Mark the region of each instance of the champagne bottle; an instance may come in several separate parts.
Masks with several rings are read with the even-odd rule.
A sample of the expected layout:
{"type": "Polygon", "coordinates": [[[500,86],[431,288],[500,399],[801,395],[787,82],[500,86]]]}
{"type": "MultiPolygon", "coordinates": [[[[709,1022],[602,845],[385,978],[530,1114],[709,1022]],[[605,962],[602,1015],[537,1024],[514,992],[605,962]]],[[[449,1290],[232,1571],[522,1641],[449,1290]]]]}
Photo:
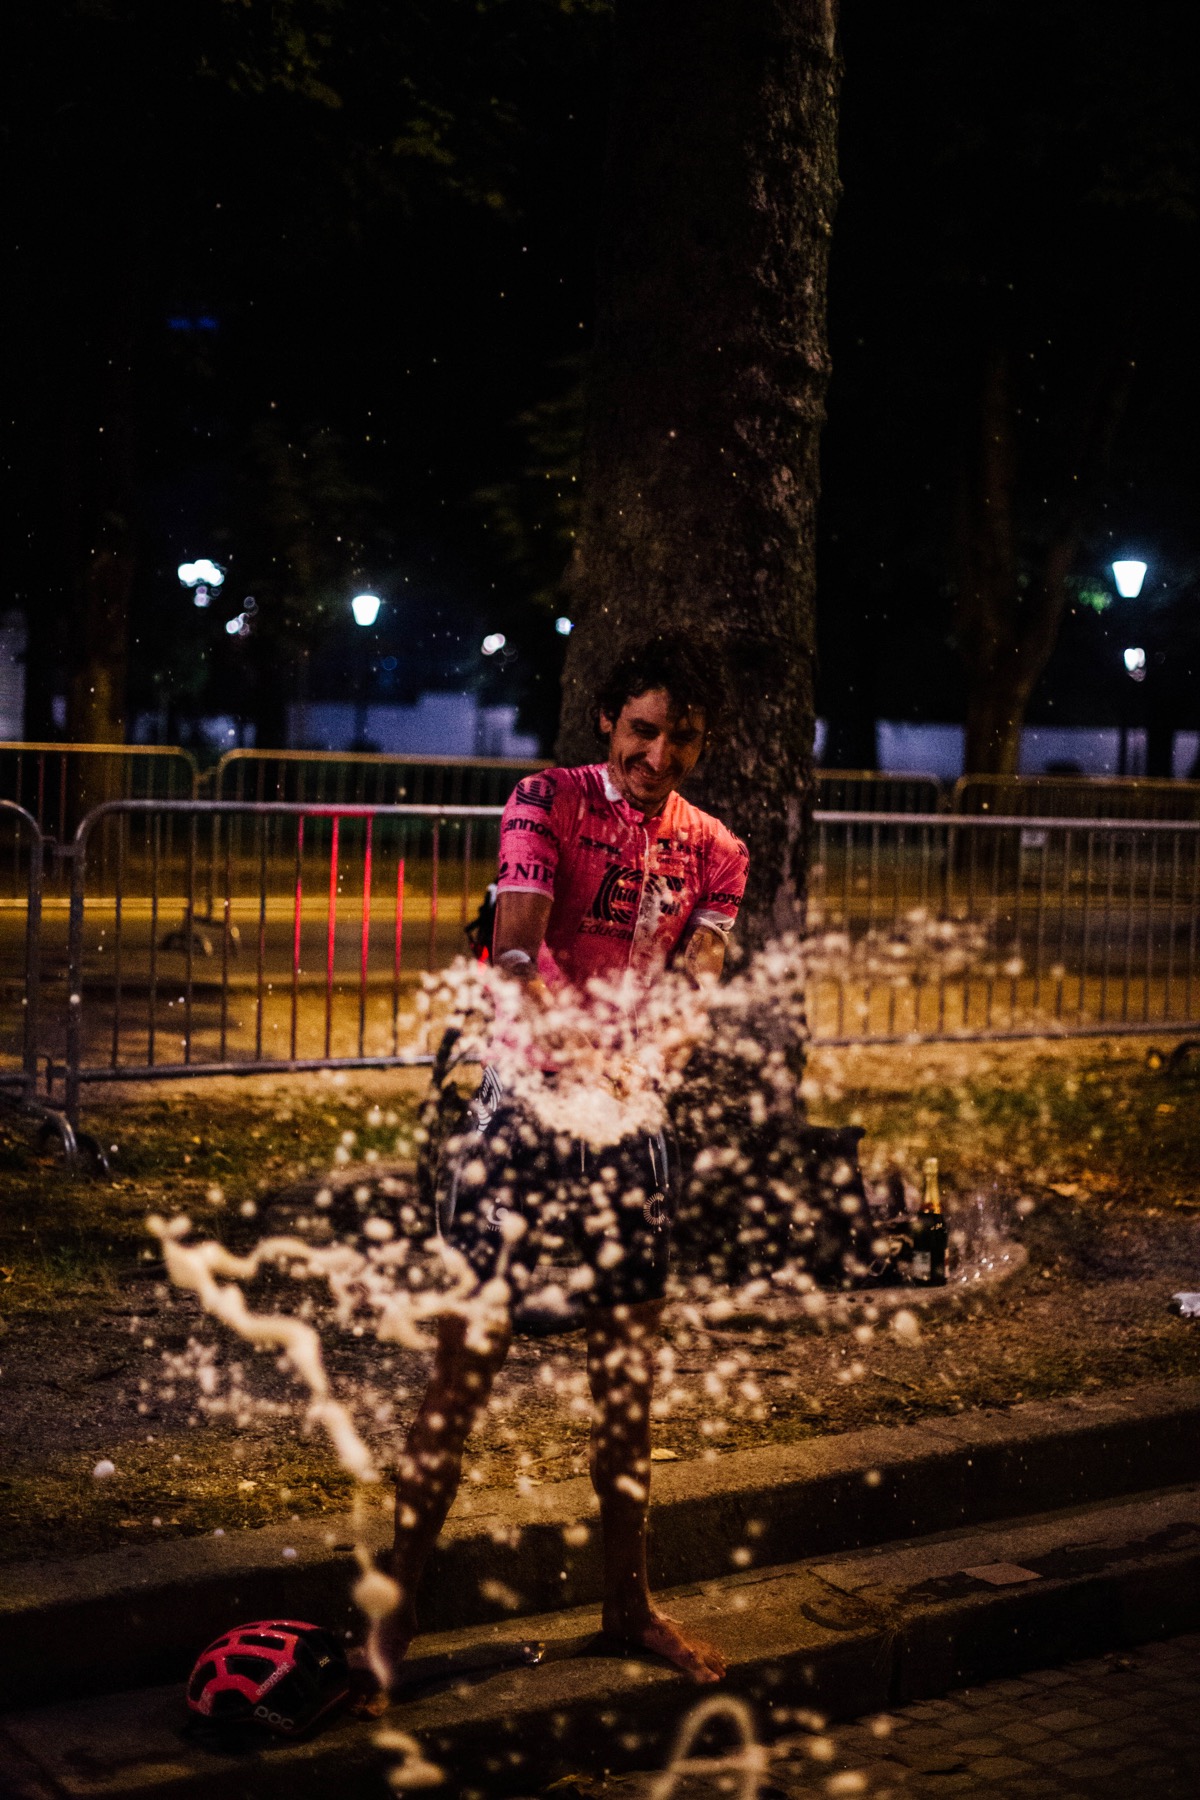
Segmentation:
{"type": "Polygon", "coordinates": [[[937,1158],[929,1157],[924,1162],[924,1193],[921,1207],[914,1222],[912,1238],[911,1275],[913,1282],[920,1285],[944,1285],[946,1281],[947,1232],[941,1204],[937,1158]]]}

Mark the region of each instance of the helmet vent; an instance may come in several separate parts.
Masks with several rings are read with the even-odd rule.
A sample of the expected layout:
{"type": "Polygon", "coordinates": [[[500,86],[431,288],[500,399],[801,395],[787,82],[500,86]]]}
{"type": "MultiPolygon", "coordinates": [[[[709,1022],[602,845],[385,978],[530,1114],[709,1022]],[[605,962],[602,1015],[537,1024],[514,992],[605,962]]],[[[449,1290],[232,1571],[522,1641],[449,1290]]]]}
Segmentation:
{"type": "Polygon", "coordinates": [[[216,1665],[211,1660],[201,1664],[195,1671],[189,1684],[188,1693],[189,1699],[194,1702],[199,1700],[205,1687],[216,1675],[216,1665]]]}
{"type": "Polygon", "coordinates": [[[260,1685],[274,1673],[277,1665],[268,1658],[250,1655],[230,1654],[224,1658],[227,1673],[240,1676],[260,1685]]]}

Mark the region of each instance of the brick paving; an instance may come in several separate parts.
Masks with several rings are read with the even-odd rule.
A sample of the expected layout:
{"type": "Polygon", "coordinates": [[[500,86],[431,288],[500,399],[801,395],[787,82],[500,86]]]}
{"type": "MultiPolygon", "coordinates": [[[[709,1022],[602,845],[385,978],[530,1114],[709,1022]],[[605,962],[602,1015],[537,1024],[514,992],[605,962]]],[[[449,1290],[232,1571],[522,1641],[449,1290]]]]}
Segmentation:
{"type": "MultiPolygon", "coordinates": [[[[815,1720],[773,1747],[768,1771],[758,1785],[757,1800],[931,1800],[935,1796],[988,1796],[998,1800],[1196,1800],[1200,1793],[1200,1637],[1199,1633],[1117,1654],[1007,1679],[822,1731],[815,1720]]],[[[727,1793],[734,1799],[752,1790],[730,1766],[681,1776],[673,1786],[674,1800],[697,1800],[727,1793]]],[[[639,1800],[651,1787],[645,1776],[626,1776],[598,1784],[605,1800],[639,1800]]]]}
{"type": "MultiPolygon", "coordinates": [[[[1200,1793],[1200,1633],[1118,1654],[1003,1680],[830,1730],[824,1737],[795,1740],[785,1754],[774,1756],[759,1795],[764,1800],[807,1800],[807,1796],[860,1796],[862,1800],[929,1800],[938,1795],[974,1795],[1016,1800],[1196,1800],[1200,1793]]],[[[680,1800],[688,1800],[685,1784],[679,1785],[680,1800]]]]}

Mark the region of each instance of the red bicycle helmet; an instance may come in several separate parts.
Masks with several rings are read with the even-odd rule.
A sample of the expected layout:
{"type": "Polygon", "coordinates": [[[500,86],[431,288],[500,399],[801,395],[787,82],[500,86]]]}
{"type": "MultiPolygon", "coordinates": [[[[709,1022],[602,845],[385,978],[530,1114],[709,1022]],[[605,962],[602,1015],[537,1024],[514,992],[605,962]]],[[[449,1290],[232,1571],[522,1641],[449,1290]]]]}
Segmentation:
{"type": "Polygon", "coordinates": [[[285,1736],[301,1736],[349,1695],[349,1675],[344,1651],[329,1632],[310,1623],[288,1620],[262,1620],[239,1626],[222,1635],[205,1649],[197,1661],[186,1687],[187,1705],[192,1712],[212,1724],[228,1725],[254,1723],[285,1736]]]}

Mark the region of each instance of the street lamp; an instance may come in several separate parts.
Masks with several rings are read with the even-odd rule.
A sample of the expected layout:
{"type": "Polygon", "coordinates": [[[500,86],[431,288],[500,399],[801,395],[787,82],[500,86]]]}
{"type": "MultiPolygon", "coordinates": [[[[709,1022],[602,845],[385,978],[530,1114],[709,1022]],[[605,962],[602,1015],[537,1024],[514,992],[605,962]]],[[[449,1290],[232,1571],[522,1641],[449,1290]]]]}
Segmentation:
{"type": "MultiPolygon", "coordinates": [[[[356,752],[367,750],[369,653],[365,638],[359,640],[360,648],[357,658],[353,748],[356,752]]],[[[366,630],[375,625],[381,609],[380,596],[367,591],[356,594],[349,603],[356,626],[366,630]]]]}
{"type": "Polygon", "coordinates": [[[1113,562],[1111,566],[1118,593],[1122,598],[1135,599],[1140,595],[1148,567],[1145,562],[1135,559],[1121,559],[1113,562]]]}
{"type": "Polygon", "coordinates": [[[375,624],[381,607],[381,600],[376,594],[365,592],[354,596],[350,603],[355,622],[359,627],[368,628],[375,624]]]}
{"type": "Polygon", "coordinates": [[[192,562],[182,562],[177,569],[177,577],[181,584],[192,591],[194,603],[199,608],[208,608],[211,598],[211,590],[219,590],[225,582],[225,570],[209,558],[202,558],[192,562]]]}
{"type": "MultiPolygon", "coordinates": [[[[1135,599],[1140,596],[1147,571],[1147,564],[1139,559],[1123,559],[1114,560],[1111,567],[1118,594],[1124,599],[1135,599]]],[[[1146,655],[1143,647],[1127,647],[1123,652],[1123,662],[1129,677],[1138,682],[1144,681],[1146,674],[1146,655]]],[[[1128,709],[1123,697],[1121,710],[1122,716],[1119,728],[1118,773],[1121,777],[1128,773],[1128,709]]]]}

